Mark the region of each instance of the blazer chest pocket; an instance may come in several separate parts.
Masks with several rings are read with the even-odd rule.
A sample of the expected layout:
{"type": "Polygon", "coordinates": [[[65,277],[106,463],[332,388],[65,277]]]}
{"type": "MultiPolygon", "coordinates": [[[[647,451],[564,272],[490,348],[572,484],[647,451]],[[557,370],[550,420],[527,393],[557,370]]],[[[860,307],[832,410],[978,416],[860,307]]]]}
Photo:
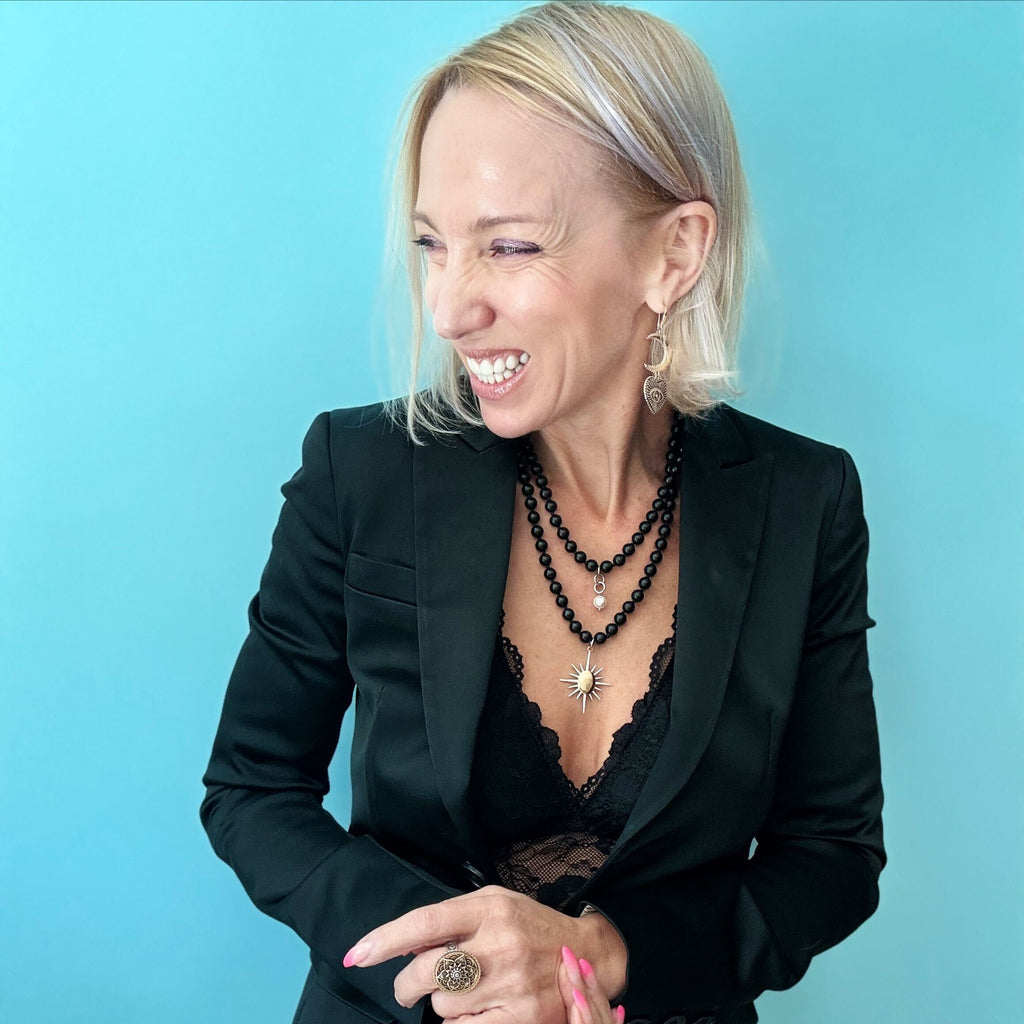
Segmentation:
{"type": "Polygon", "coordinates": [[[362,595],[415,606],[416,602],[416,571],[410,567],[377,560],[350,551],[347,561],[345,581],[346,587],[362,595]]]}
{"type": "Polygon", "coordinates": [[[344,599],[347,633],[346,650],[349,669],[362,694],[375,698],[389,685],[419,687],[419,654],[416,599],[416,571],[409,567],[350,553],[347,561],[344,599]]]}

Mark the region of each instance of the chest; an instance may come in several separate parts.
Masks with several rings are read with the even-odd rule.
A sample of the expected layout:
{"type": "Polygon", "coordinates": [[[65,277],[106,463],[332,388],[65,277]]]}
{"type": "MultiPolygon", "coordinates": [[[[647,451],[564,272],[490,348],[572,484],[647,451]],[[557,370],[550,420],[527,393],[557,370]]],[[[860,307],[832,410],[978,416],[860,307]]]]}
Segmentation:
{"type": "MultiPolygon", "coordinates": [[[[608,757],[614,732],[631,718],[634,704],[650,687],[652,661],[661,644],[671,635],[678,588],[678,552],[673,529],[652,576],[644,576],[657,532],[654,528],[628,559],[604,576],[604,608],[595,607],[595,575],[577,562],[551,530],[545,531],[555,581],[546,578],[524,508],[517,504],[513,525],[511,549],[504,599],[504,633],[516,646],[522,658],[524,694],[540,708],[543,724],[558,734],[563,772],[578,787],[597,771],[608,757]],[[604,629],[633,597],[642,576],[651,582],[613,637],[590,648],[573,633],[550,585],[556,581],[581,627],[593,635],[604,629]]],[[[620,551],[637,527],[620,523],[606,526],[577,517],[581,524],[577,544],[599,562],[620,551]]]]}

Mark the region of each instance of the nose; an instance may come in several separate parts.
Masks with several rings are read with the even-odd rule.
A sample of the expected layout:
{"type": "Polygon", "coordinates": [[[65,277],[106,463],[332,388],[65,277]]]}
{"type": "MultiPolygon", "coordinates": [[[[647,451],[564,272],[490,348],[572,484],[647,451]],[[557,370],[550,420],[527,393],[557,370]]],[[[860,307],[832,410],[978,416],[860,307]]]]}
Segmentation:
{"type": "Polygon", "coordinates": [[[484,293],[483,283],[472,267],[458,267],[450,262],[446,267],[432,269],[426,290],[426,301],[432,314],[435,333],[445,340],[456,341],[465,336],[487,328],[494,321],[494,311],[484,293]]]}

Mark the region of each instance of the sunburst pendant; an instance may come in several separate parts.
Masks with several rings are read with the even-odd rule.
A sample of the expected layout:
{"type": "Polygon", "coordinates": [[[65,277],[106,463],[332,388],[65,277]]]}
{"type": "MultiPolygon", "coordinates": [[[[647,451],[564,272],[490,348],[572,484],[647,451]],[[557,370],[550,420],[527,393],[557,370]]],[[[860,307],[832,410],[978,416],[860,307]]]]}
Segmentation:
{"type": "Polygon", "coordinates": [[[591,665],[591,653],[593,642],[587,647],[587,656],[585,665],[572,665],[572,675],[568,678],[564,678],[559,681],[569,684],[569,696],[582,701],[582,713],[585,713],[587,699],[600,700],[599,689],[612,685],[602,680],[601,675],[603,668],[591,665]]]}

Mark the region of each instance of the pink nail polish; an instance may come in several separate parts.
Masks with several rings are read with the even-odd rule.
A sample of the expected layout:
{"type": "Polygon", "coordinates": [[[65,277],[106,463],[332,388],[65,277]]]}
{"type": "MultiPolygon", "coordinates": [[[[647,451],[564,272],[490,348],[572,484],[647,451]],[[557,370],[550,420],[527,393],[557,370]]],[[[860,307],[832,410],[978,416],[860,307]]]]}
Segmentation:
{"type": "Polygon", "coordinates": [[[356,943],[346,954],[343,960],[343,965],[347,968],[358,965],[365,958],[369,951],[369,944],[356,943]]]}
{"type": "Polygon", "coordinates": [[[620,1024],[624,1024],[625,1018],[625,1009],[623,1005],[621,1005],[616,1008],[615,1013],[618,1020],[620,1024]]]}
{"type": "Polygon", "coordinates": [[[561,951],[563,960],[567,967],[572,967],[576,966],[576,959],[569,947],[563,946],[561,951]]]}
{"type": "Polygon", "coordinates": [[[581,972],[588,980],[594,976],[594,971],[592,965],[585,959],[579,959],[579,965],[581,972]]]}
{"type": "Polygon", "coordinates": [[[585,996],[578,990],[574,989],[573,994],[574,1000],[580,1009],[585,1009],[587,1005],[585,996]]]}

